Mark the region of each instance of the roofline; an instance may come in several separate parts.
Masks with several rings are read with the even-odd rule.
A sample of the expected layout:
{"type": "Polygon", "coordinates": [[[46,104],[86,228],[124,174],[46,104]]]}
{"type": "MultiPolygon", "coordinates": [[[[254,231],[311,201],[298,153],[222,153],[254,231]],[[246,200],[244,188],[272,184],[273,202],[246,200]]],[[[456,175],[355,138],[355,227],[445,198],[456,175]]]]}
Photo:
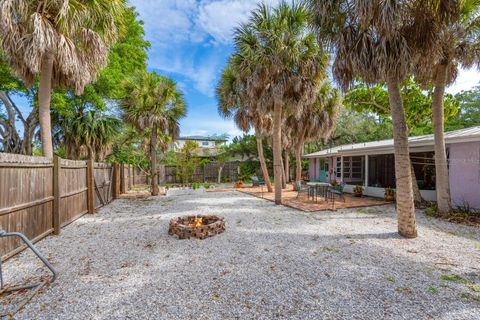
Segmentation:
{"type": "MultiPolygon", "coordinates": [[[[304,158],[308,159],[313,158],[318,158],[355,153],[354,154],[375,152],[392,153],[394,150],[393,139],[388,139],[382,140],[346,145],[343,145],[326,149],[302,156],[304,158]],[[380,143],[384,141],[384,144],[370,146],[366,146],[366,144],[373,143],[380,143]]],[[[445,143],[448,145],[456,143],[461,143],[476,142],[480,141],[480,125],[477,127],[473,127],[447,132],[444,134],[450,134],[445,137],[445,143]],[[463,136],[455,136],[455,132],[464,131],[477,128],[479,132],[463,136]]],[[[423,135],[421,136],[417,136],[409,137],[409,147],[412,148],[434,146],[434,135],[423,135]]]]}
{"type": "Polygon", "coordinates": [[[198,137],[192,138],[194,137],[180,137],[175,139],[176,141],[181,140],[189,141],[187,140],[196,141],[228,141],[228,139],[220,138],[217,139],[213,138],[206,137],[202,138],[198,137]]]}

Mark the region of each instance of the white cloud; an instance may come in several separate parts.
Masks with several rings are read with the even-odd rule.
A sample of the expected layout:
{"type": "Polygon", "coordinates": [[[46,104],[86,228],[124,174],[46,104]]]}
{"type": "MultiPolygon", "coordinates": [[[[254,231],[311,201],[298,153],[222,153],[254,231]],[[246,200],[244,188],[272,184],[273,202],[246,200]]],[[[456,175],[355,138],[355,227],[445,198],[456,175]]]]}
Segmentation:
{"type": "MultiPolygon", "coordinates": [[[[200,6],[197,21],[197,25],[201,27],[204,31],[220,43],[230,43],[232,40],[232,35],[234,28],[238,26],[239,24],[248,20],[249,13],[257,6],[258,1],[252,0],[247,1],[237,0],[223,0],[204,3],[200,6]]],[[[276,3],[279,1],[267,1],[270,3],[276,3]]]]}
{"type": "MultiPolygon", "coordinates": [[[[247,20],[250,12],[257,4],[257,0],[206,0],[202,1],[190,0],[130,0],[130,4],[136,7],[141,19],[145,22],[146,37],[153,44],[149,53],[150,58],[149,65],[152,68],[179,74],[190,79],[195,89],[209,97],[213,97],[213,89],[219,73],[220,64],[224,59],[220,54],[232,41],[232,32],[239,23],[247,20]],[[204,47],[202,59],[198,59],[198,51],[195,46],[204,47]]],[[[280,0],[268,0],[268,4],[276,4],[280,0]]]]}
{"type": "Polygon", "coordinates": [[[181,128],[190,128],[181,132],[182,135],[206,135],[221,134],[225,133],[229,135],[230,139],[236,136],[240,136],[244,133],[236,127],[232,121],[227,121],[222,119],[218,117],[208,120],[202,119],[202,121],[199,121],[192,117],[189,117],[181,121],[181,128]]]}
{"type": "Polygon", "coordinates": [[[451,94],[455,94],[463,90],[469,90],[475,86],[480,84],[480,72],[474,68],[469,70],[460,69],[456,81],[450,86],[445,90],[451,94]]]}

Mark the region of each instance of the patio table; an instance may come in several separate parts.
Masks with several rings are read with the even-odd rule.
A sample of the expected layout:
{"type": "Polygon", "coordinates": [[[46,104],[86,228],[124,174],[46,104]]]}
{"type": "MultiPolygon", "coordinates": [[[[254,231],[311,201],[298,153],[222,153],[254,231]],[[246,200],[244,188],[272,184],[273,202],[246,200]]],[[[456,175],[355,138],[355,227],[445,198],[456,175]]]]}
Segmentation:
{"type": "Polygon", "coordinates": [[[317,197],[319,194],[323,196],[326,201],[327,199],[327,193],[328,187],[331,187],[331,184],[326,182],[308,182],[307,185],[308,187],[313,189],[314,192],[310,193],[309,191],[309,194],[312,194],[312,200],[313,200],[317,201],[317,197]]]}

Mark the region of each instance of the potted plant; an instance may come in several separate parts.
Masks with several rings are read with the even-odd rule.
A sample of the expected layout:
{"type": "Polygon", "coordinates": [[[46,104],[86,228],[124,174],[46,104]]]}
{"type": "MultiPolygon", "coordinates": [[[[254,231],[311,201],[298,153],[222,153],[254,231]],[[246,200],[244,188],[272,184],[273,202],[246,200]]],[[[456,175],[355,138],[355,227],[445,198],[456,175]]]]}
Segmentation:
{"type": "Polygon", "coordinates": [[[395,189],[391,188],[385,188],[384,197],[385,201],[387,201],[391,202],[395,200],[395,189]]]}
{"type": "Polygon", "coordinates": [[[355,197],[362,197],[363,193],[363,187],[359,185],[356,185],[353,189],[353,193],[355,197]]]}
{"type": "Polygon", "coordinates": [[[235,184],[235,188],[243,188],[243,182],[242,180],[238,180],[235,184]]]}

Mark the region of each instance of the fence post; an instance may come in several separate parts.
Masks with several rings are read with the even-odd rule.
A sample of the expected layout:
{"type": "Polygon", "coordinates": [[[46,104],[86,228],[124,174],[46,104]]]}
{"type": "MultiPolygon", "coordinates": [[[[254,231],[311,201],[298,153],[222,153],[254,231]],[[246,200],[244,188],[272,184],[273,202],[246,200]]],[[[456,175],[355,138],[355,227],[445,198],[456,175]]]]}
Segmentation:
{"type": "Polygon", "coordinates": [[[61,168],[60,163],[61,158],[57,156],[54,156],[53,161],[53,191],[54,195],[53,210],[53,219],[54,235],[60,235],[61,230],[60,213],[60,199],[61,201],[60,194],[60,172],[61,168]]]}
{"type": "Polygon", "coordinates": [[[116,199],[118,198],[121,193],[121,174],[120,165],[118,164],[114,164],[113,167],[113,182],[112,180],[113,186],[113,198],[116,199]]]}
{"type": "Polygon", "coordinates": [[[87,203],[88,213],[92,214],[95,213],[95,192],[94,171],[94,160],[90,158],[87,162],[87,203]]]}

